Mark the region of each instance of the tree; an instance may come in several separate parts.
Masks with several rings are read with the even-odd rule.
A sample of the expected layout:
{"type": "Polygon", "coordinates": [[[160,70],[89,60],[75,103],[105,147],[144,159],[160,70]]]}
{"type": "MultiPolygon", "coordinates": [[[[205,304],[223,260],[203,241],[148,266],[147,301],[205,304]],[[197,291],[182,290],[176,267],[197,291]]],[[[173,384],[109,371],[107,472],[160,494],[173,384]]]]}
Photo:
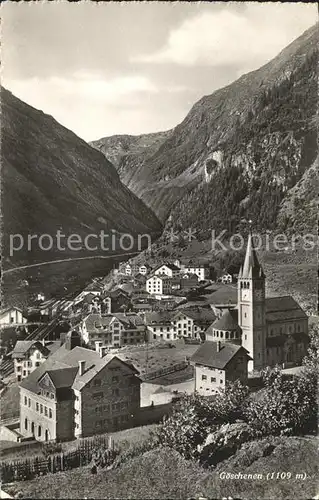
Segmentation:
{"type": "Polygon", "coordinates": [[[202,444],[208,433],[214,430],[213,420],[213,402],[202,396],[195,394],[183,396],[177,405],[174,407],[172,415],[164,419],[158,430],[157,436],[160,444],[165,446],[169,446],[177,451],[187,459],[193,458],[197,457],[197,445],[202,444]]]}
{"type": "Polygon", "coordinates": [[[317,385],[315,376],[309,376],[309,373],[315,373],[303,370],[301,375],[288,379],[284,377],[280,369],[277,367],[273,369],[268,368],[264,371],[263,378],[265,389],[252,396],[244,412],[245,417],[253,429],[257,437],[269,435],[290,435],[303,433],[311,431],[315,428],[315,424],[317,412],[317,385]]]}
{"type": "Polygon", "coordinates": [[[186,459],[197,458],[199,453],[197,447],[203,443],[209,433],[214,432],[223,423],[231,423],[242,416],[241,409],[248,395],[248,388],[244,386],[238,381],[227,384],[225,392],[221,392],[212,398],[202,396],[197,393],[184,396],[175,407],[171,416],[165,419],[159,428],[158,433],[159,442],[163,445],[171,447],[183,455],[186,459]]]}

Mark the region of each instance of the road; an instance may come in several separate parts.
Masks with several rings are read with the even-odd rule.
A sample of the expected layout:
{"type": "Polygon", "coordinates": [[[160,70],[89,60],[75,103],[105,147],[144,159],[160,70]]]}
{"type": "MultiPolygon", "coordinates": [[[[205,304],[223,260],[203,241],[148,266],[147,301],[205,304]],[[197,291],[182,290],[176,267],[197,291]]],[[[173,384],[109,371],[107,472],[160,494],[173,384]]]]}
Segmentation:
{"type": "Polygon", "coordinates": [[[17,267],[5,270],[2,271],[2,274],[8,274],[19,270],[48,265],[51,264],[67,262],[84,260],[101,259],[111,259],[116,257],[125,256],[132,256],[137,255],[141,252],[130,252],[125,254],[121,253],[117,254],[113,254],[109,256],[95,256],[81,257],[61,259],[33,264],[22,266],[17,267]]]}

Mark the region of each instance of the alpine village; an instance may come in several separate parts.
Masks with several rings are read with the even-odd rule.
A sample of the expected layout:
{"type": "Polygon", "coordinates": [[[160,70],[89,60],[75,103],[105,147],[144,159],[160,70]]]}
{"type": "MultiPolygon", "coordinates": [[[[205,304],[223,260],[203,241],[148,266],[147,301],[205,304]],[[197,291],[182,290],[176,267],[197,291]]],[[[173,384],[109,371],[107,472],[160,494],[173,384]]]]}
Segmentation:
{"type": "MultiPolygon", "coordinates": [[[[316,232],[318,175],[318,158],[316,138],[318,25],[309,29],[269,63],[198,102],[179,126],[167,132],[138,137],[122,136],[107,137],[88,144],[41,111],[36,110],[2,87],[2,168],[3,258],[0,363],[1,417],[0,424],[1,466],[1,498],[84,498],[259,499],[317,498],[318,461],[317,440],[318,349],[317,276],[316,249],[302,248],[302,235],[316,232]],[[88,228],[113,227],[120,233],[151,234],[151,243],[108,259],[77,260],[36,267],[43,257],[21,251],[16,262],[5,247],[9,233],[39,232],[43,221],[54,229],[56,213],[71,231],[80,219],[83,235],[88,228]],[[284,232],[289,236],[281,251],[260,246],[258,240],[284,232]],[[220,232],[226,227],[224,240],[213,250],[211,246],[211,229],[220,232]],[[244,244],[240,250],[230,248],[229,239],[239,232],[244,244]],[[80,212],[79,219],[73,216],[75,208],[80,212]],[[71,183],[79,182],[80,191],[71,183]]],[[[53,262],[58,256],[47,251],[46,259],[53,262]]]]}

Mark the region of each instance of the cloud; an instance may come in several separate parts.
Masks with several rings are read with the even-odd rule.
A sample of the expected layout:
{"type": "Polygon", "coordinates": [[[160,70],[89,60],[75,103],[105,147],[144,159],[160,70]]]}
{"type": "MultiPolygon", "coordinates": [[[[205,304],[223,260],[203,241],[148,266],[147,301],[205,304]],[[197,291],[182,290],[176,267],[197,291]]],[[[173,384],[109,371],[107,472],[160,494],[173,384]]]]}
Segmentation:
{"type": "Polygon", "coordinates": [[[15,95],[30,105],[52,115],[59,123],[75,132],[86,140],[90,140],[115,133],[143,133],[169,128],[176,124],[182,114],[177,96],[188,90],[184,85],[157,85],[148,78],[142,75],[129,75],[108,79],[98,74],[93,74],[84,70],[79,70],[73,74],[72,78],[60,77],[13,79],[4,79],[3,85],[15,95]]]}
{"type": "Polygon", "coordinates": [[[269,60],[314,22],[314,9],[313,5],[293,4],[254,4],[247,4],[246,9],[241,12],[237,12],[226,7],[223,11],[202,12],[189,19],[185,20],[181,25],[170,32],[167,42],[159,51],[132,58],[133,62],[160,64],[169,63],[187,66],[210,65],[216,66],[225,65],[241,65],[251,69],[269,60]]]}

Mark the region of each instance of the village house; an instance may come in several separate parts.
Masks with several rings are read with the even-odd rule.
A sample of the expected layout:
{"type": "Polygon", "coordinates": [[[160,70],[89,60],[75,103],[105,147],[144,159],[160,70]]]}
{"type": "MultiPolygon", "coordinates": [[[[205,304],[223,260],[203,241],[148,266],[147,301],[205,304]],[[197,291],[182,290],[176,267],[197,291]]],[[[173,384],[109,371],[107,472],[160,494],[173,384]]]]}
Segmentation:
{"type": "Polygon", "coordinates": [[[178,260],[178,259],[174,261],[174,265],[179,268],[180,272],[184,274],[194,274],[198,276],[199,281],[203,281],[208,278],[209,274],[209,268],[207,265],[201,264],[198,262],[194,262],[191,260],[178,260]]]}
{"type": "Polygon", "coordinates": [[[237,289],[237,303],[236,307],[230,304],[228,310],[226,303],[223,313],[207,331],[207,338],[228,343],[241,344],[248,352],[251,359],[248,366],[249,371],[254,370],[259,371],[265,367],[279,364],[285,367],[300,364],[307,351],[308,341],[308,317],[292,296],[266,297],[265,290],[266,277],[260,264],[254,247],[252,234],[249,234],[245,258],[238,276],[237,289]]]}
{"type": "Polygon", "coordinates": [[[195,368],[195,391],[202,395],[209,396],[225,389],[227,382],[233,382],[239,379],[242,383],[246,383],[248,378],[248,370],[247,366],[250,358],[247,351],[239,345],[228,343],[205,341],[191,357],[190,362],[195,368]]]}
{"type": "Polygon", "coordinates": [[[180,274],[180,269],[176,266],[173,264],[162,264],[154,270],[154,274],[157,275],[165,275],[171,278],[175,278],[179,276],[180,274]]]}
{"type": "Polygon", "coordinates": [[[139,266],[139,270],[138,270],[141,275],[147,275],[150,270],[150,266],[149,265],[145,263],[146,264],[143,264],[139,266]]]}
{"type": "Polygon", "coordinates": [[[194,309],[181,309],[173,311],[162,311],[146,314],[145,315],[145,321],[148,331],[148,339],[150,342],[160,340],[164,340],[169,341],[184,338],[201,339],[201,333],[203,333],[216,317],[210,309],[198,308],[194,309]]]}
{"type": "Polygon", "coordinates": [[[75,332],[69,332],[65,343],[51,356],[25,379],[20,384],[20,433],[27,437],[33,437],[40,441],[60,441],[89,436],[100,433],[111,432],[136,425],[136,421],[140,407],[140,381],[137,370],[132,365],[113,355],[103,355],[103,351],[97,352],[79,346],[80,338],[75,332]]]}
{"type": "Polygon", "coordinates": [[[23,311],[19,308],[15,307],[7,307],[0,312],[0,326],[17,325],[22,325],[26,323],[27,323],[27,318],[23,315],[23,311]]]}
{"type": "Polygon", "coordinates": [[[112,347],[120,347],[128,345],[133,345],[145,343],[146,328],[142,317],[135,313],[115,313],[109,315],[89,314],[83,321],[80,328],[82,338],[85,343],[92,347],[95,347],[97,341],[102,343],[101,345],[109,348],[112,347]]]}
{"type": "Polygon", "coordinates": [[[221,282],[224,284],[232,283],[233,282],[233,278],[232,275],[227,273],[228,274],[224,274],[221,278],[221,282]]]}
{"type": "Polygon", "coordinates": [[[184,289],[186,288],[191,289],[189,288],[194,288],[198,285],[199,279],[197,275],[198,274],[184,273],[186,274],[182,274],[180,280],[180,289],[184,289]]]}
{"type": "Polygon", "coordinates": [[[92,313],[103,314],[107,314],[111,313],[111,298],[106,294],[97,295],[90,293],[85,295],[82,301],[73,306],[73,312],[80,312],[84,314],[92,313]]]}
{"type": "Polygon", "coordinates": [[[59,348],[61,344],[60,341],[48,341],[44,340],[40,341],[34,340],[27,341],[27,340],[22,341],[17,341],[11,354],[14,364],[14,371],[17,381],[20,381],[28,376],[53,353],[59,348]]]}
{"type": "Polygon", "coordinates": [[[172,288],[172,278],[171,278],[165,274],[157,274],[159,275],[154,274],[147,279],[146,284],[146,291],[150,294],[158,296],[166,295],[170,295],[172,288]]]}

